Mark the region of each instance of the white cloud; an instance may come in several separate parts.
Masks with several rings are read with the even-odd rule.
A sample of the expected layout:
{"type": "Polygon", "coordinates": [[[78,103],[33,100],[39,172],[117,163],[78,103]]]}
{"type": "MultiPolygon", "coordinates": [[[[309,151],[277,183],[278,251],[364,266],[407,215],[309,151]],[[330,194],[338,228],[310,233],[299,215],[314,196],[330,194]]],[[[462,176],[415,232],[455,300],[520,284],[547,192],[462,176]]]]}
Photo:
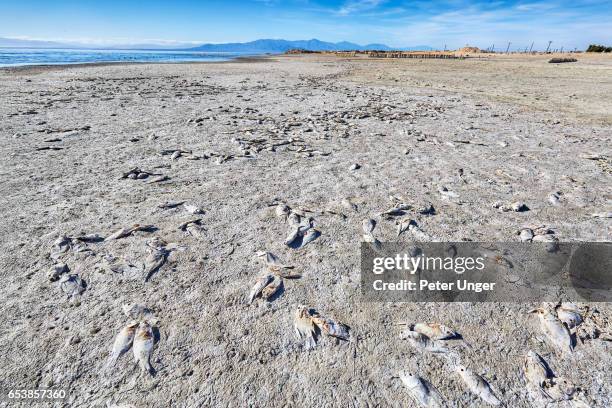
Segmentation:
{"type": "Polygon", "coordinates": [[[376,8],[385,2],[385,0],[350,0],[345,3],[341,8],[337,10],[337,14],[342,15],[347,15],[359,12],[371,10],[376,8]]]}

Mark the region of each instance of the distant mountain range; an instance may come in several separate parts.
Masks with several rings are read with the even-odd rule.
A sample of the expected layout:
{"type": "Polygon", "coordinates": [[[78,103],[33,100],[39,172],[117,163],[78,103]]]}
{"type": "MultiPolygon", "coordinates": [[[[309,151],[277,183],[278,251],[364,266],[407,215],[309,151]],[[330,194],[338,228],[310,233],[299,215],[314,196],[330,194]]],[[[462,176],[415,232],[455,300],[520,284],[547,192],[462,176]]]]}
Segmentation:
{"type": "Polygon", "coordinates": [[[156,50],[172,50],[206,52],[251,53],[255,54],[268,53],[282,53],[291,49],[302,49],[312,51],[337,51],[360,50],[433,50],[428,46],[416,46],[400,48],[392,48],[383,44],[375,44],[361,45],[349,42],[340,42],[336,43],[326,42],[315,39],[294,41],[279,39],[263,39],[242,43],[205,44],[194,47],[184,43],[171,45],[163,44],[139,44],[119,45],[85,44],[74,42],[63,42],[0,38],[0,47],[11,48],[45,48],[91,49],[156,50]]]}
{"type": "MultiPolygon", "coordinates": [[[[302,49],[312,51],[337,51],[360,50],[384,50],[388,51],[394,49],[384,44],[375,44],[361,45],[349,42],[342,42],[334,43],[321,41],[316,39],[291,41],[279,39],[262,39],[244,43],[205,44],[189,49],[194,51],[217,52],[274,53],[282,53],[291,49],[302,49]]],[[[400,50],[431,50],[432,48],[428,46],[415,46],[413,47],[403,48],[400,50]]]]}

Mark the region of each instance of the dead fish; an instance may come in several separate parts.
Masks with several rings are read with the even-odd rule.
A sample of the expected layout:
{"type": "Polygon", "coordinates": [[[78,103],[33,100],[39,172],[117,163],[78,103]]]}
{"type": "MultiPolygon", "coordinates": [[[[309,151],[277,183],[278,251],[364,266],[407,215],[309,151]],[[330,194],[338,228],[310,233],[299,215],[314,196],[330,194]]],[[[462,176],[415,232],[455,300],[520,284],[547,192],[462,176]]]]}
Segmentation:
{"type": "Polygon", "coordinates": [[[449,198],[447,199],[454,198],[458,198],[459,196],[460,195],[452,191],[448,190],[448,188],[444,186],[439,186],[438,189],[439,193],[444,197],[442,198],[449,198]]]}
{"type": "Polygon", "coordinates": [[[428,337],[433,340],[444,340],[458,337],[458,334],[453,330],[446,326],[442,324],[434,323],[418,323],[413,326],[412,330],[416,332],[420,333],[428,337]]]}
{"type": "Polygon", "coordinates": [[[169,252],[164,249],[159,250],[157,249],[152,249],[147,257],[145,261],[144,274],[144,281],[147,282],[165,263],[169,254],[169,252]]]}
{"type": "Polygon", "coordinates": [[[163,209],[170,209],[178,207],[184,204],[186,202],[184,201],[167,201],[158,205],[158,208],[163,209]]]}
{"type": "Polygon", "coordinates": [[[342,200],[341,201],[341,205],[345,208],[352,211],[356,211],[358,210],[358,206],[354,203],[352,202],[348,199],[344,199],[342,200]]]}
{"type": "Polygon", "coordinates": [[[301,216],[294,212],[291,212],[287,217],[287,222],[292,226],[296,226],[300,225],[301,221],[301,216]]]}
{"type": "Polygon", "coordinates": [[[190,235],[198,238],[204,236],[206,231],[201,224],[201,219],[195,219],[182,223],[179,227],[180,230],[184,231],[186,235],[190,235]]]}
{"type": "Polygon", "coordinates": [[[532,230],[528,228],[524,228],[519,232],[520,240],[523,242],[529,242],[533,240],[534,234],[532,230]]]}
{"type": "Polygon", "coordinates": [[[146,181],[147,184],[159,183],[165,181],[169,180],[169,177],[165,175],[159,175],[157,176],[152,178],[146,181]]]}
{"type": "Polygon", "coordinates": [[[276,207],[275,211],[277,217],[282,218],[286,220],[289,215],[291,212],[291,208],[288,206],[284,204],[278,204],[276,207]]]}
{"type": "Polygon", "coordinates": [[[136,329],[133,345],[133,353],[136,361],[141,368],[141,370],[153,375],[154,371],[150,363],[150,358],[153,350],[154,342],[154,338],[152,328],[147,322],[141,322],[136,329]]]}
{"type": "Polygon", "coordinates": [[[459,365],[456,370],[470,391],[491,405],[498,406],[502,403],[496,396],[487,381],[482,377],[463,366],[459,365]]]}
{"type": "Polygon", "coordinates": [[[540,326],[545,335],[547,336],[551,343],[563,352],[573,352],[573,346],[571,336],[568,328],[555,316],[547,310],[542,308],[538,308],[529,311],[528,313],[537,313],[540,322],[540,326]]]}
{"type": "Polygon", "coordinates": [[[313,228],[309,228],[305,233],[303,236],[302,243],[301,241],[300,248],[304,247],[308,244],[314,241],[321,235],[320,231],[317,230],[313,228]]]}
{"type": "Polygon", "coordinates": [[[547,389],[547,394],[555,401],[564,401],[573,400],[576,393],[579,389],[575,385],[565,378],[561,377],[553,379],[547,389]]]}
{"type": "Polygon", "coordinates": [[[284,242],[285,245],[290,246],[297,240],[300,235],[300,230],[299,226],[292,226],[290,229],[288,234],[284,242]]]}
{"type": "Polygon", "coordinates": [[[377,252],[378,252],[382,250],[382,246],[381,242],[370,234],[364,234],[363,237],[363,241],[370,244],[373,250],[377,252]]]}
{"type": "Polygon", "coordinates": [[[104,241],[109,241],[118,239],[123,238],[129,236],[135,232],[140,231],[147,231],[155,228],[151,225],[145,225],[135,224],[129,227],[124,227],[107,237],[104,241]]]}
{"type": "Polygon", "coordinates": [[[198,206],[194,205],[187,205],[187,204],[182,207],[189,213],[192,214],[203,214],[205,213],[204,209],[198,206]]]}
{"type": "Polygon", "coordinates": [[[312,316],[312,320],[323,333],[329,336],[335,337],[344,340],[348,341],[350,338],[349,327],[343,324],[335,322],[334,320],[321,316],[317,313],[312,316]]]}
{"type": "Polygon", "coordinates": [[[432,240],[431,239],[431,237],[427,234],[414,222],[413,222],[409,224],[409,230],[414,237],[419,240],[424,242],[432,240]]]}
{"type": "Polygon", "coordinates": [[[391,217],[400,216],[405,214],[407,210],[411,208],[411,206],[404,204],[399,204],[395,207],[391,208],[380,213],[379,216],[384,217],[391,217]]]}
{"type": "Polygon", "coordinates": [[[106,367],[111,367],[115,365],[118,358],[127,352],[131,348],[134,338],[136,330],[139,324],[138,322],[133,322],[122,328],[115,338],[113,346],[107,362],[106,367]]]}
{"type": "Polygon", "coordinates": [[[612,218],[612,211],[608,212],[605,212],[593,213],[591,216],[595,218],[612,218]]]}
{"type": "Polygon", "coordinates": [[[171,157],[170,157],[173,161],[177,159],[182,155],[181,151],[179,151],[177,150],[172,153],[171,157]]]}
{"type": "Polygon", "coordinates": [[[154,314],[152,310],[143,305],[136,303],[122,304],[122,310],[125,316],[133,320],[138,321],[142,321],[146,322],[150,324],[157,324],[158,320],[154,314]]]}
{"type": "Polygon", "coordinates": [[[413,399],[416,403],[423,407],[432,408],[444,407],[446,405],[444,399],[437,389],[434,388],[432,384],[417,375],[405,372],[400,374],[399,377],[413,399]]]}
{"type": "Polygon", "coordinates": [[[409,218],[405,218],[400,220],[396,221],[397,229],[397,235],[398,237],[403,233],[409,230],[410,226],[415,222],[409,218]]]}
{"type": "Polygon", "coordinates": [[[529,208],[525,203],[521,202],[515,202],[511,204],[510,207],[514,212],[522,212],[529,211],[529,208]]]}
{"type": "Polygon", "coordinates": [[[273,275],[273,280],[266,285],[261,292],[261,298],[268,301],[272,299],[274,295],[283,289],[283,281],[281,277],[277,275],[273,275]]]}
{"type": "Polygon", "coordinates": [[[547,365],[541,356],[530,350],[525,356],[523,368],[525,377],[530,395],[536,400],[543,399],[552,399],[545,388],[547,387],[547,381],[551,376],[547,365]]]}
{"type": "Polygon", "coordinates": [[[72,240],[69,238],[65,236],[61,236],[53,242],[53,248],[55,253],[57,254],[61,254],[65,252],[68,252],[69,249],[72,244],[72,240]]]}
{"type": "Polygon", "coordinates": [[[261,295],[264,288],[270,284],[274,280],[275,276],[272,274],[267,274],[258,278],[255,284],[249,293],[248,304],[252,304],[255,298],[261,295]]]}
{"type": "Polygon", "coordinates": [[[297,336],[303,343],[306,349],[310,349],[316,347],[316,333],[315,326],[312,320],[311,315],[307,307],[299,306],[296,311],[294,319],[294,326],[295,332],[297,336]]]}
{"type": "Polygon", "coordinates": [[[447,353],[449,350],[440,342],[436,340],[431,339],[425,335],[408,329],[406,329],[400,332],[399,339],[406,340],[414,347],[421,350],[433,353],[447,353]]]}
{"type": "Polygon", "coordinates": [[[58,263],[53,266],[47,274],[48,279],[52,282],[58,281],[59,277],[65,273],[69,272],[69,270],[68,266],[64,263],[58,263]]]}
{"type": "Polygon", "coordinates": [[[560,205],[560,201],[559,194],[557,193],[552,193],[548,195],[548,201],[554,206],[558,206],[560,205]]]}
{"type": "Polygon", "coordinates": [[[79,276],[75,274],[71,274],[67,275],[65,274],[60,277],[59,282],[60,287],[63,292],[70,298],[74,298],[80,296],[85,290],[85,284],[79,276]]]}
{"type": "Polygon", "coordinates": [[[570,331],[580,325],[583,321],[580,310],[574,303],[564,302],[556,307],[557,316],[559,319],[570,331]]]}
{"type": "Polygon", "coordinates": [[[372,219],[364,219],[362,222],[362,227],[364,234],[372,234],[376,226],[376,222],[372,219]]]}

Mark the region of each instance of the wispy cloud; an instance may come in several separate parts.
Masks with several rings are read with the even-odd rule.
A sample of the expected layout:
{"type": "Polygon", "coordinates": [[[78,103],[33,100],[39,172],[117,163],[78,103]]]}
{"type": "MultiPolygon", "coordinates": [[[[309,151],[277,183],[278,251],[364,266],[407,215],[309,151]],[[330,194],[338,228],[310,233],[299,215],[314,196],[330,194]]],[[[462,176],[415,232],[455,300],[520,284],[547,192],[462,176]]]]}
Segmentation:
{"type": "Polygon", "coordinates": [[[385,0],[349,0],[342,5],[336,12],[340,15],[348,15],[356,13],[375,9],[384,3],[385,3],[385,0]]]}

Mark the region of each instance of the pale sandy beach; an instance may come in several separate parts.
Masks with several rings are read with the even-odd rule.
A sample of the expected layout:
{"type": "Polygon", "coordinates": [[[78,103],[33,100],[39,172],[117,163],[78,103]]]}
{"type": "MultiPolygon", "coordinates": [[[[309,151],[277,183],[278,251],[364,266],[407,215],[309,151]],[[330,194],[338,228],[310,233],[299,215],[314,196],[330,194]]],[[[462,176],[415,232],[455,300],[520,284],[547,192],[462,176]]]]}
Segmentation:
{"type": "Polygon", "coordinates": [[[360,298],[360,246],[363,219],[375,218],[378,240],[406,242],[423,238],[409,231],[397,238],[395,223],[376,216],[401,200],[417,208],[433,205],[435,214],[410,213],[422,232],[431,241],[481,241],[518,242],[521,227],[546,228],[560,241],[610,241],[611,219],[600,216],[612,210],[612,55],[579,55],[576,63],[548,64],[549,56],[501,56],[455,60],[402,60],[299,55],[219,63],[139,64],[0,69],[0,275],[0,384],[7,386],[68,389],[70,397],[54,406],[79,407],[131,406],[140,407],[260,406],[409,407],[415,406],[396,375],[403,370],[414,370],[434,384],[451,407],[489,406],[468,391],[440,356],[419,352],[398,338],[397,322],[440,322],[458,331],[473,349],[460,348],[461,362],[485,378],[506,407],[540,406],[529,397],[523,376],[523,359],[528,350],[539,352],[556,375],[575,385],[574,399],[549,405],[563,407],[604,407],[612,405],[612,308],[610,303],[579,303],[598,333],[579,332],[573,354],[562,354],[547,342],[536,317],[525,313],[538,304],[488,303],[367,303],[360,298]],[[104,368],[116,335],[129,321],[121,305],[135,302],[148,306],[156,317],[152,358],[153,376],[139,370],[130,351],[110,370],[104,368]],[[322,336],[314,350],[304,350],[292,329],[296,306],[305,305],[350,326],[350,342],[322,336]],[[269,301],[258,299],[248,306],[248,293],[264,268],[257,251],[270,251],[302,276],[284,281],[284,291],[269,301]],[[307,210],[321,236],[298,250],[284,245],[288,226],[275,212],[278,203],[307,210]],[[47,273],[59,263],[84,282],[80,298],[69,300],[58,281],[51,281],[47,273]],[[154,227],[119,239],[96,242],[89,233],[104,238],[135,223],[154,227]],[[528,212],[500,211],[494,203],[525,202],[528,212]],[[162,209],[164,202],[184,202],[202,209],[203,214],[190,214],[183,205],[162,209]],[[148,178],[121,177],[136,167],[148,178]],[[153,249],[155,236],[169,244],[161,251],[153,249]]]}

